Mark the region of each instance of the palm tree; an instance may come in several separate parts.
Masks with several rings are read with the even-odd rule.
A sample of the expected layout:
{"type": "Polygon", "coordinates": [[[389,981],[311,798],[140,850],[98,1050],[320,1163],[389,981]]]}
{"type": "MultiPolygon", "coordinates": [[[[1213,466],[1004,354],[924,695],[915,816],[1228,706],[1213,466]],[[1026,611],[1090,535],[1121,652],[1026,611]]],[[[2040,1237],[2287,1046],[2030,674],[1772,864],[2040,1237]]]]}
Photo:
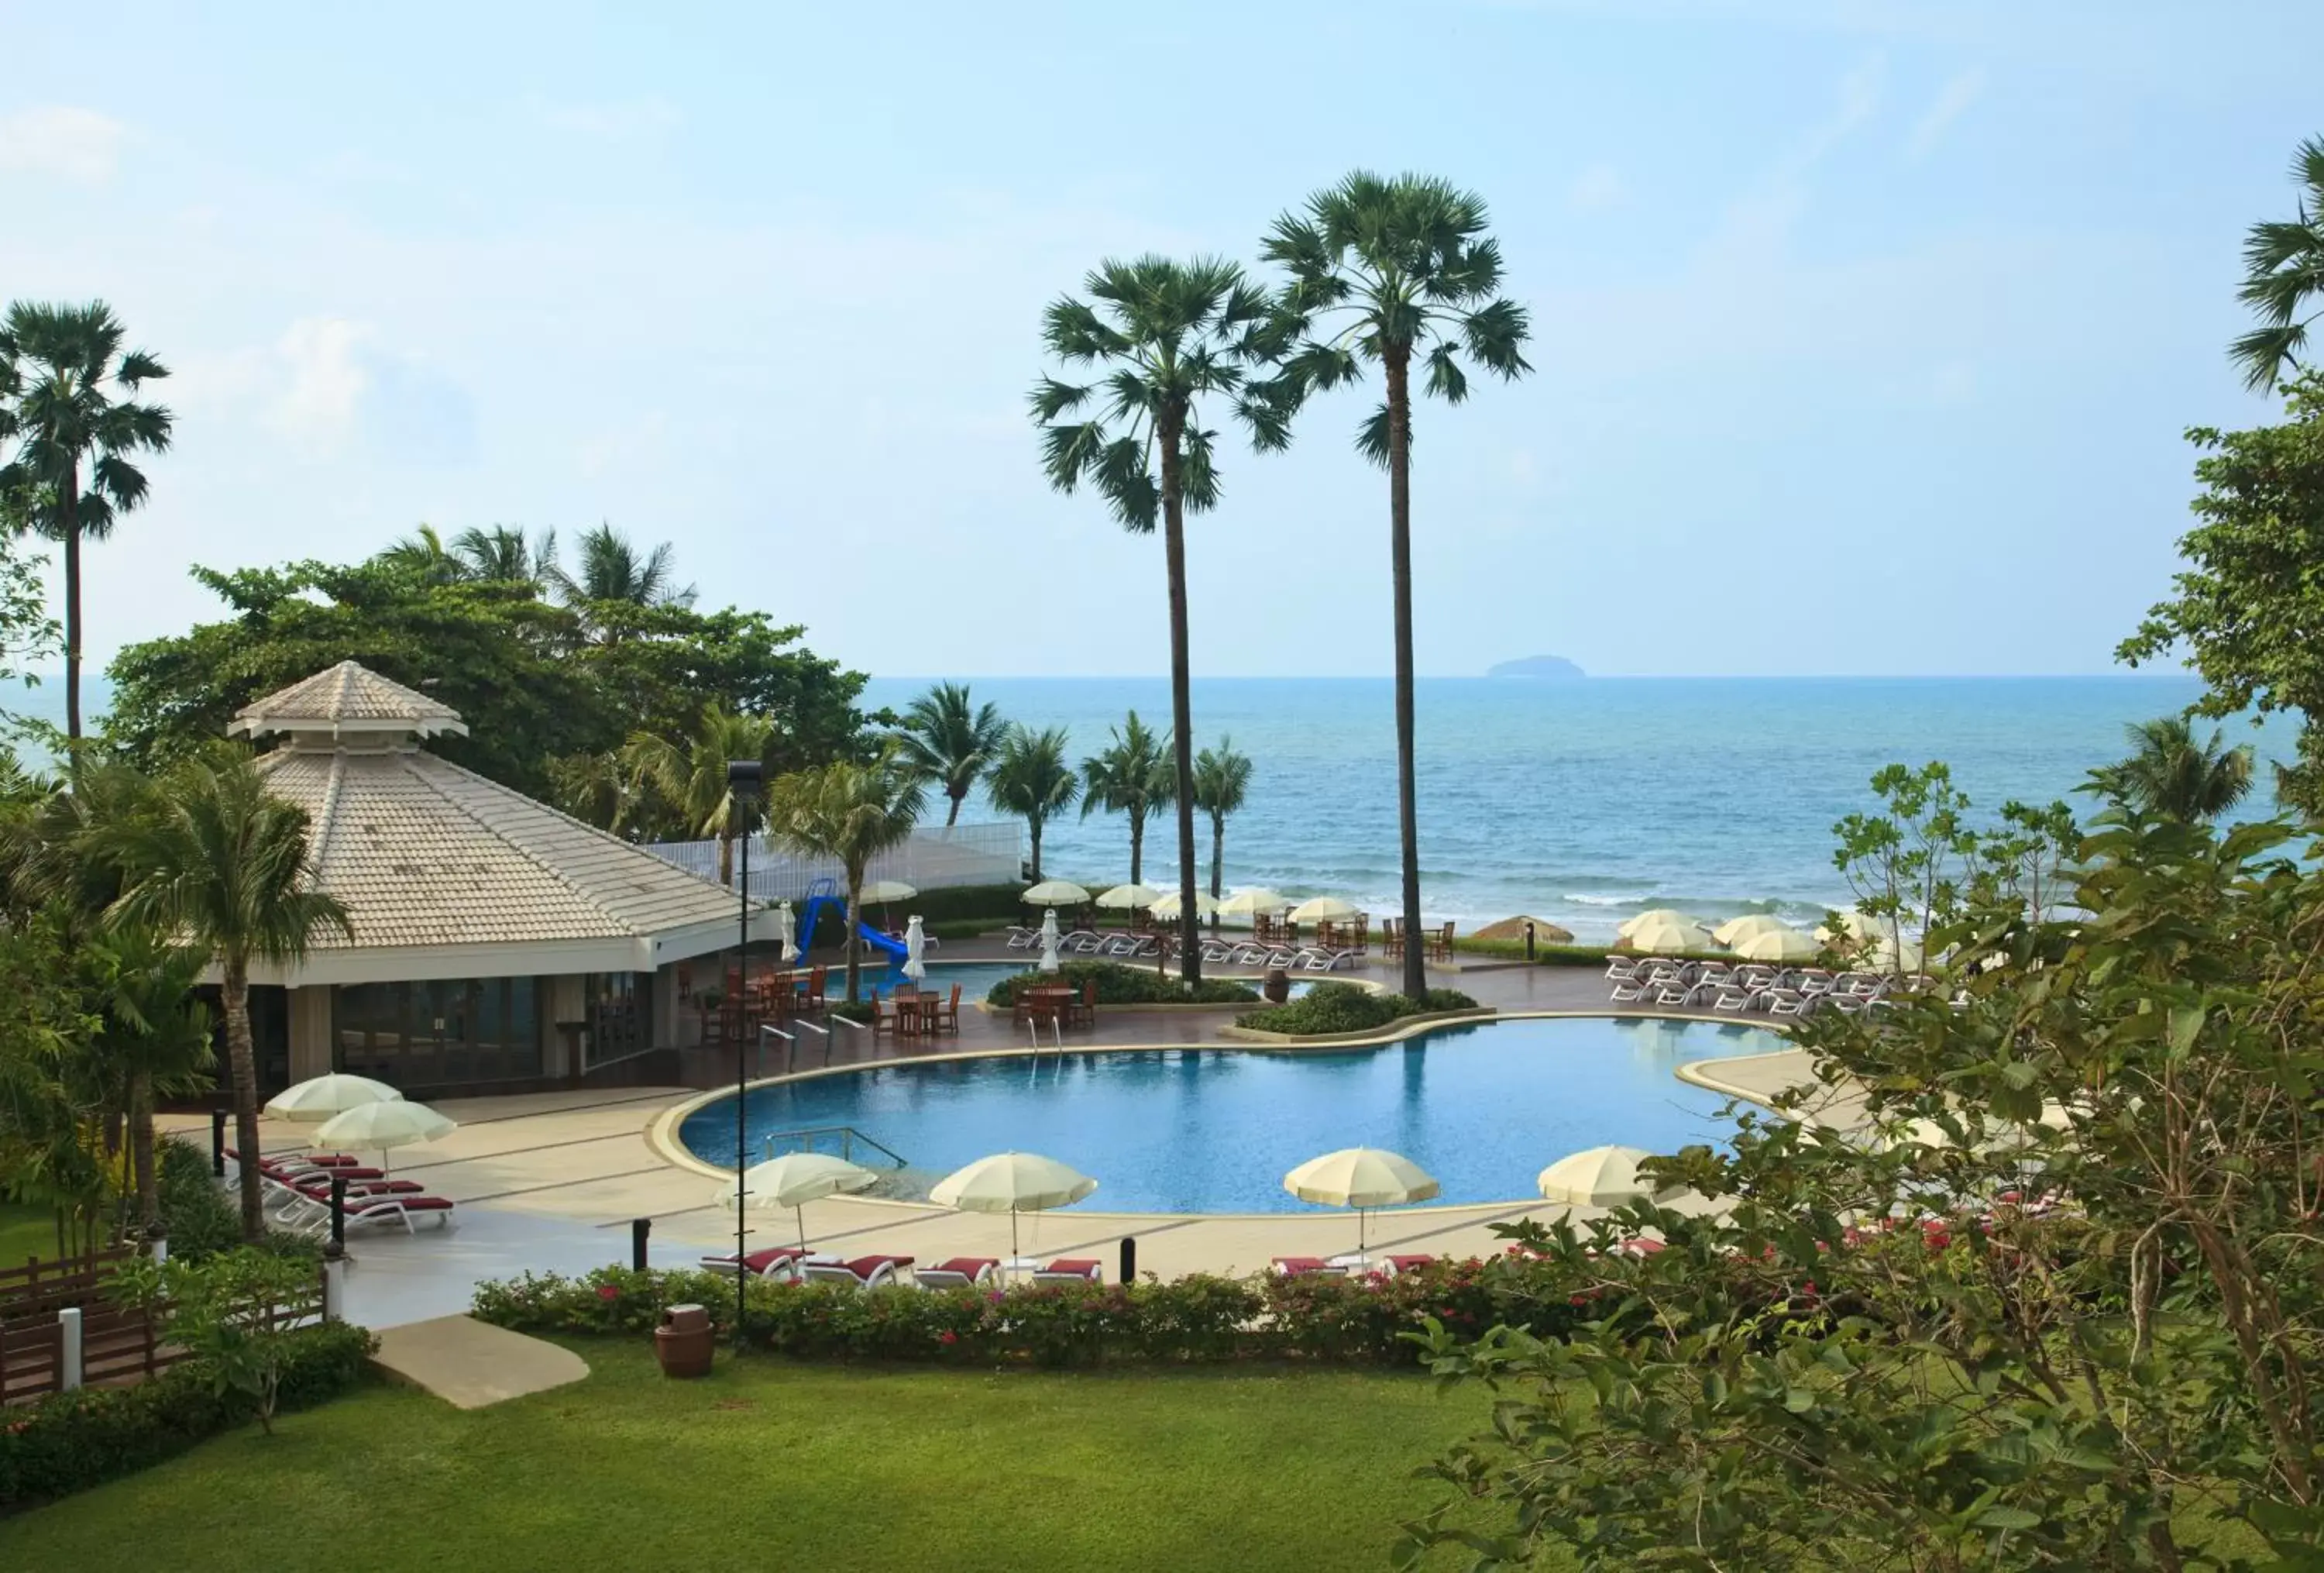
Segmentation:
{"type": "Polygon", "coordinates": [[[1080,791],[1080,781],[1066,759],[1068,735],[1064,727],[1051,727],[1036,732],[1021,725],[1011,725],[1002,737],[986,777],[989,799],[994,809],[1026,819],[1029,831],[1032,883],[1042,881],[1042,832],[1048,819],[1071,807],[1080,791]]]}
{"type": "MultiPolygon", "coordinates": [[[[1141,883],[1143,839],[1148,819],[1176,800],[1177,777],[1174,766],[1172,738],[1167,735],[1157,736],[1144,725],[1133,708],[1122,726],[1110,729],[1113,741],[1108,748],[1083,762],[1082,816],[1085,820],[1093,811],[1120,812],[1128,816],[1130,834],[1130,884],[1141,883]]],[[[1190,865],[1190,857],[1181,856],[1182,875],[1190,865]]],[[[1181,902],[1191,910],[1191,896],[1182,893],[1181,902]]],[[[1191,819],[1182,814],[1182,826],[1191,827],[1191,819]]]]}
{"type": "Polygon", "coordinates": [[[66,604],[65,637],[67,736],[77,741],[81,736],[79,686],[82,650],[80,548],[82,540],[107,538],[118,516],[141,505],[148,492],[147,479],[127,456],[169,449],[173,418],[166,407],[136,401],[143,384],[170,375],[159,360],[143,350],[122,351],[124,330],[103,301],[75,307],[19,301],[12,306],[0,333],[0,385],[13,390],[0,410],[0,448],[12,439],[17,443],[14,458],[0,467],[0,496],[9,497],[6,514],[61,543],[66,604]]]}
{"type": "Polygon", "coordinates": [[[770,792],[768,820],[770,834],[805,856],[833,857],[843,865],[846,887],[846,1002],[852,1005],[860,1000],[860,948],[856,942],[860,894],[872,859],[906,840],[917,827],[925,804],[925,778],[891,745],[868,764],[844,760],[779,778],[770,792]]]}
{"type": "Polygon", "coordinates": [[[1194,792],[1197,804],[1210,818],[1213,837],[1209,892],[1214,902],[1221,898],[1222,875],[1222,845],[1226,819],[1243,807],[1253,769],[1251,759],[1233,748],[1229,736],[1222,736],[1216,749],[1204,748],[1196,758],[1194,792]]]}
{"type": "Polygon", "coordinates": [[[97,938],[88,951],[102,979],[105,1005],[97,1050],[108,1073],[121,1079],[141,1232],[150,1239],[158,1230],[160,1217],[153,1117],[156,1098],[186,1096],[208,1087],[214,1058],[211,1015],[193,995],[209,958],[199,950],[171,945],[154,931],[130,924],[97,938]]]}
{"type": "Polygon", "coordinates": [[[433,525],[422,523],[411,535],[400,538],[378,553],[377,561],[406,571],[427,584],[438,585],[456,583],[475,577],[467,562],[450,547],[433,525]]]}
{"type": "Polygon", "coordinates": [[[692,732],[678,742],[642,732],[633,734],[622,751],[622,762],[635,787],[650,788],[685,820],[689,832],[718,840],[718,882],[732,884],[734,840],[753,829],[754,811],[735,797],[727,777],[730,761],[763,760],[772,742],[773,726],[766,717],[729,713],[715,702],[705,707],[692,732]]]}
{"type": "MultiPolygon", "coordinates": [[[[291,964],[303,958],[312,938],[325,928],[352,933],[346,911],[334,897],[308,887],[309,821],[303,810],[272,797],[247,753],[221,751],[188,759],[163,781],[156,810],[105,825],[100,832],[103,852],[120,871],[125,887],[107,913],[114,923],[175,936],[219,967],[238,1148],[247,1154],[259,1151],[257,1078],[249,1010],[249,973],[253,962],[291,964]]],[[[264,1232],[260,1175],[254,1163],[241,1166],[242,1223],[245,1242],[258,1243],[264,1232]]]]}
{"type": "Polygon", "coordinates": [[[2294,219],[2258,223],[2248,230],[2245,246],[2246,277],[2238,297],[2260,317],[2263,326],[2234,340],[2231,356],[2245,370],[2246,385],[2256,393],[2271,390],[2287,367],[2297,367],[2310,328],[2324,313],[2324,135],[2301,143],[2292,164],[2292,180],[2301,189],[2294,219]],[[2318,307],[2303,317],[2301,311],[2311,305],[2318,307]]]}
{"type": "Polygon", "coordinates": [[[547,763],[552,802],[558,810],[581,821],[616,835],[623,834],[635,797],[635,785],[621,750],[609,750],[553,757],[547,763]]]}
{"type": "Polygon", "coordinates": [[[1232,397],[1257,448],[1279,449],[1286,441],[1285,416],[1273,400],[1244,393],[1248,368],[1268,359],[1280,342],[1280,316],[1236,264],[1211,257],[1183,264],[1150,254],[1128,263],[1107,259],[1084,280],[1091,302],[1066,296],[1047,308],[1043,336],[1047,349],[1068,367],[1111,368],[1098,382],[1077,385],[1043,375],[1029,399],[1043,436],[1045,467],[1053,487],[1069,495],[1086,478],[1107,502],[1121,526],[1135,533],[1152,533],[1158,511],[1164,539],[1171,649],[1175,799],[1178,808],[1183,976],[1191,982],[1200,977],[1194,824],[1190,663],[1185,562],[1185,514],[1214,507],[1220,495],[1212,430],[1202,426],[1198,401],[1206,396],[1232,397]]]}
{"type": "Polygon", "coordinates": [[[450,548],[469,578],[484,581],[546,584],[556,567],[556,532],[544,529],[535,540],[529,540],[521,530],[497,524],[487,530],[469,526],[454,538],[450,548]]]}
{"type": "Polygon", "coordinates": [[[2225,813],[2247,794],[2253,781],[2254,752],[2248,745],[2227,746],[2216,727],[2207,740],[2198,740],[2186,716],[2170,716],[2125,727],[2134,752],[2125,760],[2091,772],[2093,785],[2103,793],[2151,814],[2190,823],[2211,820],[2225,813]]]}
{"type": "Polygon", "coordinates": [[[990,765],[1008,728],[994,704],[973,705],[968,685],[941,682],[909,704],[895,738],[904,756],[941,786],[949,802],[946,828],[955,825],[963,801],[990,765]]]}
{"type": "MultiPolygon", "coordinates": [[[[1279,217],[1262,250],[1290,274],[1284,298],[1287,328],[1304,341],[1287,361],[1277,398],[1288,403],[1362,376],[1361,361],[1378,362],[1385,383],[1385,400],[1357,430],[1358,451],[1389,472],[1403,926],[1409,936],[1420,933],[1420,899],[1415,776],[1415,713],[1411,603],[1410,376],[1416,356],[1425,370],[1425,390],[1458,404],[1468,393],[1462,355],[1508,380],[1531,370],[1519,351],[1530,331],[1525,309],[1497,294],[1502,278],[1499,245],[1485,233],[1488,214],[1482,199],[1437,179],[1406,174],[1389,180],[1361,171],[1309,199],[1305,214],[1279,217]]],[[[1405,947],[1404,993],[1418,998],[1425,985],[1423,947],[1411,942],[1405,947]]]]}
{"type": "Polygon", "coordinates": [[[691,604],[696,593],[694,588],[675,585],[674,546],[663,541],[643,554],[628,538],[604,522],[598,526],[583,532],[578,541],[578,573],[569,574],[552,560],[541,564],[542,578],[567,604],[578,606],[592,603],[619,603],[639,607],[691,604]]]}

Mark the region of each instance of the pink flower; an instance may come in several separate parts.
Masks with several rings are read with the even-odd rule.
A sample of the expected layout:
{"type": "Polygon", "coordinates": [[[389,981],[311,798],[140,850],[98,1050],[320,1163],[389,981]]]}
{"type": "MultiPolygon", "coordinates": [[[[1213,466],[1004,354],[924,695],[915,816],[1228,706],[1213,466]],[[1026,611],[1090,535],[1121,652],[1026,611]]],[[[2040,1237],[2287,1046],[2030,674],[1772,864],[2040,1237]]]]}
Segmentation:
{"type": "Polygon", "coordinates": [[[946,1329],[939,1332],[936,1338],[941,1345],[950,1346],[957,1343],[958,1339],[957,1334],[952,1330],[946,1329]]]}

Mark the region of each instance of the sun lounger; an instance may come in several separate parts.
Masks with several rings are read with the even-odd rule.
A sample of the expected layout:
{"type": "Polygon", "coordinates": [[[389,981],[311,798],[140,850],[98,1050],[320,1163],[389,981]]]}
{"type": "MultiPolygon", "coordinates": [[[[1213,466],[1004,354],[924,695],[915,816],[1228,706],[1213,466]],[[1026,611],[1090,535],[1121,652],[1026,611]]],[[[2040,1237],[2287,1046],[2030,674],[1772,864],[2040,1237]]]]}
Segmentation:
{"type": "Polygon", "coordinates": [[[1030,1279],[1035,1284],[1088,1283],[1094,1284],[1102,1282],[1102,1263],[1095,1259],[1054,1259],[1045,1266],[1035,1270],[1030,1279]]]}
{"type": "Polygon", "coordinates": [[[929,1290],[969,1289],[989,1286],[997,1282],[999,1259],[978,1257],[955,1257],[931,1267],[915,1270],[914,1278],[918,1287],[929,1290]]]}
{"type": "MultiPolygon", "coordinates": [[[[739,1258],[740,1264],[752,1275],[776,1282],[796,1282],[798,1262],[808,1254],[806,1247],[785,1245],[770,1247],[752,1252],[739,1258]]],[[[705,1269],[715,1272],[732,1271],[739,1260],[732,1252],[723,1254],[702,1256],[700,1265],[705,1269]]]]}
{"type": "Polygon", "coordinates": [[[1273,1259],[1272,1269],[1277,1275],[1288,1278],[1316,1275],[1344,1276],[1346,1269],[1329,1259],[1313,1256],[1283,1256],[1273,1259]]]}
{"type": "Polygon", "coordinates": [[[1040,937],[1039,930],[1012,924],[1008,930],[1007,948],[1013,950],[1035,948],[1038,947],[1040,937]]]}
{"type": "Polygon", "coordinates": [[[1394,1276],[1425,1268],[1434,1263],[1437,1258],[1428,1254],[1395,1254],[1385,1256],[1383,1260],[1388,1275],[1394,1276]]]}
{"type": "Polygon", "coordinates": [[[1616,983],[1610,991],[1612,1001],[1623,1004],[1645,1002],[1650,989],[1655,985],[1634,979],[1616,983]]]}
{"type": "Polygon", "coordinates": [[[1609,958],[1605,976],[1610,982],[1628,981],[1636,976],[1639,964],[1636,958],[1619,956],[1612,956],[1609,958]]]}
{"type": "Polygon", "coordinates": [[[899,1269],[911,1266],[915,1259],[909,1255],[873,1254],[843,1262],[808,1259],[802,1263],[799,1271],[804,1281],[847,1283],[859,1288],[869,1289],[898,1282],[899,1269]]]}

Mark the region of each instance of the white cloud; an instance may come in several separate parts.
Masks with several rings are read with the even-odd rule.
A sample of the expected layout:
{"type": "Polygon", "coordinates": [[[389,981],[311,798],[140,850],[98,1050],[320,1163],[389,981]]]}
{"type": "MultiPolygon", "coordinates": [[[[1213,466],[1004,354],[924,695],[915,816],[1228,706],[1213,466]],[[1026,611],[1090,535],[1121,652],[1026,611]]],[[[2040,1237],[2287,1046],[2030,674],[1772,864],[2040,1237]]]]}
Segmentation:
{"type": "Polygon", "coordinates": [[[0,171],[21,171],[51,175],[83,183],[99,183],[110,179],[116,168],[121,148],[127,137],[127,127],[117,120],[87,108],[57,106],[26,108],[0,117],[0,171]]]}
{"type": "Polygon", "coordinates": [[[563,134],[611,142],[631,141],[656,135],[673,128],[681,118],[676,106],[658,96],[606,103],[554,103],[535,93],[524,99],[524,112],[540,125],[563,134]]]}
{"type": "Polygon", "coordinates": [[[1600,210],[1618,205],[1627,194],[1627,189],[1618,173],[1609,164],[1599,163],[1586,168],[1575,179],[1569,190],[1568,199],[1572,206],[1582,210],[1600,210]]]}
{"type": "Polygon", "coordinates": [[[1986,77],[1982,69],[1973,69],[1956,75],[1946,82],[1930,108],[1913,127],[1906,143],[1907,156],[1917,159],[1929,153],[1954,121],[1974,103],[1983,90],[1986,77]]]}
{"type": "Polygon", "coordinates": [[[373,378],[362,357],[364,347],[375,334],[367,325],[335,318],[302,319],[293,323],[274,347],[275,371],[288,382],[268,403],[265,420],[275,430],[320,457],[338,452],[353,431],[360,404],[373,378]]]}

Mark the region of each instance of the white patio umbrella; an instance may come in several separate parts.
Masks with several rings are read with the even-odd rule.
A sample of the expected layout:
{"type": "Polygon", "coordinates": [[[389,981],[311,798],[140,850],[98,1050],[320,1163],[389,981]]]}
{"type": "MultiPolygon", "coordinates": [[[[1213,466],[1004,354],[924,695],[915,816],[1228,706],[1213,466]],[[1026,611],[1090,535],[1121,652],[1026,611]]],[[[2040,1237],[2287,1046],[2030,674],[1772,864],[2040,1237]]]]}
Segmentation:
{"type": "Polygon", "coordinates": [[[315,1139],[318,1143],[335,1147],[380,1151],[383,1156],[392,1148],[435,1141],[456,1129],[456,1123],[423,1105],[405,1100],[369,1103],[336,1115],[318,1128],[315,1139]]]}
{"type": "Polygon", "coordinates": [[[906,954],[901,968],[902,975],[917,984],[925,978],[927,972],[925,958],[926,937],[921,915],[909,916],[905,939],[906,954]]]}
{"type": "Polygon", "coordinates": [[[1247,887],[1234,892],[1219,907],[1223,915],[1246,917],[1281,911],[1291,903],[1278,892],[1264,887],[1247,887]]]}
{"type": "Polygon", "coordinates": [[[285,1089],[263,1106],[265,1114],[300,1124],[323,1123],[346,1111],[374,1103],[401,1102],[403,1094],[388,1085],[363,1077],[334,1072],[302,1081],[285,1089]]]}
{"type": "Polygon", "coordinates": [[[801,955],[796,944],[795,917],[790,902],[786,900],[778,904],[776,915],[779,958],[786,966],[796,963],[801,955]]]}
{"type": "MultiPolygon", "coordinates": [[[[1178,892],[1170,892],[1164,894],[1153,902],[1149,910],[1154,917],[1160,919],[1176,919],[1181,915],[1181,903],[1178,892]]],[[[1198,918],[1207,919],[1220,912],[1220,904],[1206,893],[1199,891],[1196,893],[1195,911],[1198,918]]]]}
{"type": "Polygon", "coordinates": [[[1101,908],[1131,910],[1150,907],[1164,893],[1157,888],[1133,883],[1114,886],[1102,893],[1094,898],[1094,904],[1101,908]]]}
{"type": "Polygon", "coordinates": [[[1904,972],[1918,972],[1925,966],[1924,948],[1917,941],[1884,936],[1874,948],[1872,958],[1875,965],[1885,969],[1904,972]]]}
{"type": "Polygon", "coordinates": [[[1282,1182],[1286,1191],[1307,1202],[1357,1209],[1359,1219],[1359,1256],[1364,1252],[1366,1215],[1370,1209],[1427,1200],[1439,1195],[1439,1182],[1405,1156],[1387,1150],[1357,1147],[1336,1151],[1310,1160],[1286,1173],[1282,1182]]]}
{"type": "Polygon", "coordinates": [[[1812,958],[1821,951],[1818,942],[1807,934],[1780,924],[1750,934],[1733,945],[1735,955],[1744,959],[1764,962],[1789,962],[1812,958]]]}
{"type": "Polygon", "coordinates": [[[1709,948],[1713,941],[1692,921],[1676,921],[1665,919],[1646,923],[1631,929],[1622,936],[1622,942],[1639,953],[1698,951],[1709,948]]]}
{"type": "Polygon", "coordinates": [[[1625,921],[1617,930],[1618,938],[1628,939],[1637,930],[1661,924],[1681,925],[1692,930],[1701,930],[1699,919],[1675,909],[1657,908],[1640,912],[1625,921]]]}
{"type": "Polygon", "coordinates": [[[1060,936],[1056,910],[1051,908],[1046,911],[1039,932],[1040,943],[1039,970],[1049,975],[1059,971],[1059,948],[1060,936]]]}
{"type": "Polygon", "coordinates": [[[1712,937],[1722,944],[1733,947],[1757,933],[1791,927],[1771,914],[1764,913],[1751,913],[1729,920],[1712,929],[1712,937]]]}
{"type": "Polygon", "coordinates": [[[1820,925],[1814,931],[1814,937],[1821,941],[1830,944],[1839,934],[1859,942],[1877,943],[1887,935],[1887,921],[1851,909],[1840,914],[1841,922],[1837,930],[1829,925],[1820,925]]]}
{"type": "Polygon", "coordinates": [[[1600,1146],[1572,1153],[1545,1169],[1537,1178],[1541,1195],[1547,1200],[1586,1206],[1612,1207],[1645,1198],[1662,1198],[1677,1193],[1678,1187],[1657,1188],[1654,1182],[1640,1174],[1637,1165],[1652,1155],[1643,1150],[1621,1146],[1600,1146]]]}
{"type": "Polygon", "coordinates": [[[1011,1257],[1019,1256],[1017,1215],[1066,1207],[1085,1198],[1098,1189],[1098,1181],[1052,1158],[1011,1151],[982,1158],[949,1174],[929,1190],[932,1202],[958,1210],[994,1214],[1007,1212],[1011,1218],[1011,1257]]]}
{"type": "MultiPolygon", "coordinates": [[[[796,1151],[752,1166],[742,1174],[741,1198],[743,1206],[788,1208],[798,1216],[801,1248],[807,1245],[802,1209],[807,1202],[841,1193],[860,1190],[876,1182],[880,1176],[873,1170],[826,1153],[796,1151]]],[[[721,1188],[722,1204],[731,1208],[737,1204],[737,1192],[721,1188]]]]}
{"type": "Polygon", "coordinates": [[[1293,921],[1304,922],[1351,919],[1358,915],[1360,909],[1342,898],[1327,895],[1311,899],[1295,907],[1289,915],[1293,921]]]}
{"type": "Polygon", "coordinates": [[[858,894],[862,902],[884,903],[912,899],[918,893],[918,888],[900,880],[881,880],[867,883],[858,894]]]}
{"type": "Polygon", "coordinates": [[[1064,905],[1075,906],[1086,903],[1090,898],[1087,890],[1070,882],[1059,880],[1049,880],[1037,884],[1021,893],[1020,900],[1028,905],[1045,906],[1064,905]]]}

